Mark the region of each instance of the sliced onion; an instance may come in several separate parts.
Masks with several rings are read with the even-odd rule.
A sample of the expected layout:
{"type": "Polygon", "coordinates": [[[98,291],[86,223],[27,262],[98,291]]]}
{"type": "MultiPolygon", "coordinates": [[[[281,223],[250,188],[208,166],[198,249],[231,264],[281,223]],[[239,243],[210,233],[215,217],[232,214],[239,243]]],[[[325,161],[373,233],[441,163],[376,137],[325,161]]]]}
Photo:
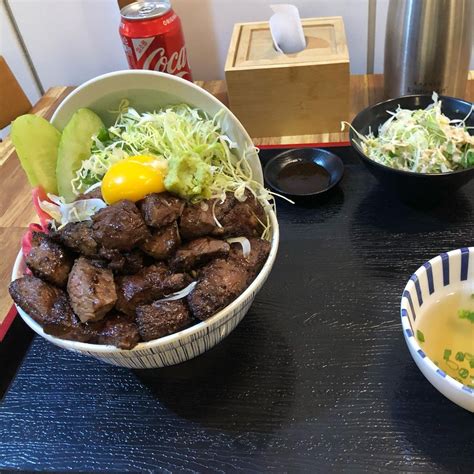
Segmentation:
{"type": "Polygon", "coordinates": [[[85,190],[83,194],[85,195],[98,188],[102,185],[102,182],[100,181],[96,183],[95,183],[85,190]]]}
{"type": "Polygon", "coordinates": [[[245,237],[238,237],[234,238],[226,239],[229,244],[237,243],[241,244],[243,253],[243,256],[246,258],[250,253],[251,249],[251,245],[249,240],[245,237]]]}
{"type": "Polygon", "coordinates": [[[154,301],[157,302],[161,302],[177,300],[181,299],[185,297],[190,293],[192,292],[198,282],[194,281],[187,286],[183,289],[177,292],[171,294],[159,300],[154,301]]]}
{"type": "Polygon", "coordinates": [[[213,218],[215,223],[218,228],[223,228],[222,224],[220,223],[215,215],[213,215],[213,218]]]}
{"type": "Polygon", "coordinates": [[[42,210],[48,214],[57,222],[61,224],[61,227],[70,222],[79,222],[87,220],[91,220],[91,216],[101,209],[108,205],[101,199],[94,198],[78,200],[71,203],[66,203],[63,197],[62,197],[47,193],[48,201],[42,201],[38,204],[42,210]]]}
{"type": "MultiPolygon", "coordinates": [[[[213,218],[215,223],[218,228],[222,228],[223,227],[222,225],[217,218],[215,212],[215,207],[218,201],[217,199],[213,202],[212,211],[213,218]]],[[[221,200],[221,204],[223,204],[225,200],[225,196],[224,199],[221,200]]]]}
{"type": "Polygon", "coordinates": [[[39,201],[39,205],[40,209],[50,216],[54,221],[60,222],[61,220],[61,216],[60,207],[55,203],[47,201],[39,201]]]}

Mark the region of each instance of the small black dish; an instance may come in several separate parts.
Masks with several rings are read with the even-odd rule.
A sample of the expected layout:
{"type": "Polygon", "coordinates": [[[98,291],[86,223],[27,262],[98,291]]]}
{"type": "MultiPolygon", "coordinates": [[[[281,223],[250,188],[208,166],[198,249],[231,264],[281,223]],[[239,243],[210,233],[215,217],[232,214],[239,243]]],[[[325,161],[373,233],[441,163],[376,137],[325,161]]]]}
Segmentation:
{"type": "MultiPolygon", "coordinates": [[[[395,193],[401,200],[410,204],[426,205],[436,204],[441,200],[448,197],[458,189],[474,178],[474,167],[451,172],[435,174],[428,174],[394,169],[374,161],[364,154],[359,144],[360,141],[352,128],[349,133],[351,144],[369,171],[379,180],[383,187],[395,193]]],[[[391,117],[388,111],[394,111],[399,106],[404,109],[412,110],[425,108],[432,103],[431,95],[420,94],[391,99],[368,107],[360,112],[352,121],[352,127],[362,135],[366,135],[372,130],[376,135],[380,126],[391,117]]],[[[460,99],[444,96],[439,96],[442,103],[441,112],[451,119],[464,119],[471,110],[472,103],[460,99]]],[[[474,127],[474,114],[473,112],[465,122],[468,127],[474,127]]]]}
{"type": "Polygon", "coordinates": [[[344,171],[344,166],[341,159],[336,155],[326,150],[314,148],[300,148],[288,150],[277,155],[268,162],[264,169],[264,177],[269,186],[278,193],[298,201],[314,199],[336,186],[342,178],[344,171]]]}

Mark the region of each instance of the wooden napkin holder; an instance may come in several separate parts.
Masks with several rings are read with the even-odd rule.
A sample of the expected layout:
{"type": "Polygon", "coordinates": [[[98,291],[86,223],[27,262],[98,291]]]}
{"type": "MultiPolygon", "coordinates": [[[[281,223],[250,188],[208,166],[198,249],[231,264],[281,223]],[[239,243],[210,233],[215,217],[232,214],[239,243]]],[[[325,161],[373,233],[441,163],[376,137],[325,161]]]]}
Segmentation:
{"type": "Polygon", "coordinates": [[[292,54],[284,54],[277,51],[274,47],[268,22],[246,23],[235,24],[226,62],[225,71],[230,107],[245,127],[252,137],[263,137],[313,134],[340,131],[340,120],[348,120],[349,106],[349,56],[342,17],[303,19],[302,23],[307,45],[303,51],[292,54]]]}

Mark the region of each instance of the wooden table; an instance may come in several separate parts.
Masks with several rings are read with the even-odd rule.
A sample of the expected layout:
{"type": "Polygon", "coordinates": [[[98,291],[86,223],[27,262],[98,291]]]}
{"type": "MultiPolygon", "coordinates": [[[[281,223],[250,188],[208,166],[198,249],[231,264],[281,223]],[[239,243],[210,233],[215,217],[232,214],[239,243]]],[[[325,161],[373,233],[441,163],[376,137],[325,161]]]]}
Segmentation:
{"type": "MultiPolygon", "coordinates": [[[[3,192],[4,197],[0,202],[0,252],[2,256],[0,260],[0,327],[8,312],[12,303],[7,291],[8,283],[10,279],[11,269],[19,247],[19,242],[25,228],[30,222],[35,221],[36,217],[31,205],[30,187],[16,157],[9,139],[0,144],[0,188],[3,192]]],[[[351,77],[351,118],[359,111],[371,104],[378,102],[383,99],[383,75],[356,75],[351,77]]],[[[267,145],[313,143],[344,142],[348,140],[347,132],[336,132],[312,135],[272,137],[253,139],[256,145],[267,145]]],[[[49,89],[34,107],[33,112],[49,119],[59,104],[75,87],[59,86],[49,89]]],[[[226,90],[224,81],[197,82],[224,103],[228,104],[226,90]]],[[[466,94],[466,100],[474,101],[474,71],[471,71],[466,94]]],[[[0,341],[2,335],[0,329],[0,341]]]]}

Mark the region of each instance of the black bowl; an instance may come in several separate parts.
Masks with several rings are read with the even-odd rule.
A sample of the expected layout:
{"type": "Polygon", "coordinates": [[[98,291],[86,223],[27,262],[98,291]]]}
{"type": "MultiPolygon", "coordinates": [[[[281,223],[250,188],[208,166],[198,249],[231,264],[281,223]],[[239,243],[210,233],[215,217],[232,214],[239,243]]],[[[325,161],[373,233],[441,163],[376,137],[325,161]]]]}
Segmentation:
{"type": "Polygon", "coordinates": [[[264,169],[264,176],[267,183],[278,193],[298,201],[308,201],[317,198],[337,185],[342,178],[344,171],[344,166],[341,159],[336,155],[326,150],[314,148],[302,148],[298,149],[291,149],[279,154],[270,160],[266,165],[264,169]],[[281,181],[281,173],[296,165],[317,165],[318,168],[322,168],[326,175],[317,183],[310,181],[305,182],[305,189],[298,189],[298,178],[293,179],[290,177],[286,179],[286,188],[281,181]]]}
{"type": "MultiPolygon", "coordinates": [[[[468,169],[451,172],[435,174],[428,174],[397,170],[376,162],[366,156],[358,144],[360,140],[351,128],[350,133],[350,142],[368,169],[381,183],[385,187],[395,192],[405,201],[412,203],[427,203],[436,202],[449,195],[470,181],[474,176],[474,167],[468,169]]],[[[410,95],[378,103],[363,110],[352,120],[352,127],[363,135],[367,135],[370,131],[377,133],[380,125],[384,123],[390,116],[387,111],[395,111],[397,107],[413,110],[426,108],[432,101],[431,95],[410,95]]],[[[442,112],[451,119],[464,119],[471,109],[472,103],[459,99],[440,95],[442,102],[442,112]]],[[[474,126],[474,112],[466,122],[467,126],[474,126]]]]}

